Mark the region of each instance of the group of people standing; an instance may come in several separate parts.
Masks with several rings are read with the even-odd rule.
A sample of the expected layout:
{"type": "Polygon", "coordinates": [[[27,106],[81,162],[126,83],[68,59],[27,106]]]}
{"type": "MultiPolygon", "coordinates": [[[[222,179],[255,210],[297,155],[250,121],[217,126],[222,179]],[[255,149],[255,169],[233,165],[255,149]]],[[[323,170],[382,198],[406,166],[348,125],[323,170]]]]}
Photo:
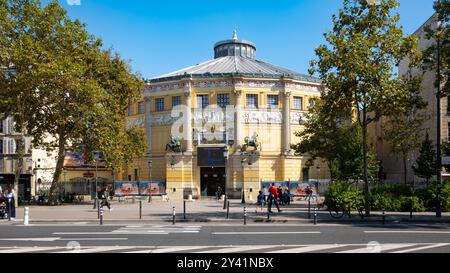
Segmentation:
{"type": "Polygon", "coordinates": [[[261,192],[260,190],[257,200],[257,207],[256,211],[258,210],[258,206],[262,211],[263,206],[268,206],[268,212],[273,214],[272,207],[274,204],[279,212],[283,212],[278,205],[290,205],[291,199],[291,194],[288,188],[283,189],[281,186],[277,188],[273,182],[269,188],[264,188],[261,192]]]}
{"type": "Polygon", "coordinates": [[[6,213],[10,213],[10,215],[8,215],[12,221],[16,216],[16,212],[15,201],[16,195],[14,190],[9,184],[4,191],[2,189],[0,185],[0,207],[2,207],[5,209],[6,213]]]}

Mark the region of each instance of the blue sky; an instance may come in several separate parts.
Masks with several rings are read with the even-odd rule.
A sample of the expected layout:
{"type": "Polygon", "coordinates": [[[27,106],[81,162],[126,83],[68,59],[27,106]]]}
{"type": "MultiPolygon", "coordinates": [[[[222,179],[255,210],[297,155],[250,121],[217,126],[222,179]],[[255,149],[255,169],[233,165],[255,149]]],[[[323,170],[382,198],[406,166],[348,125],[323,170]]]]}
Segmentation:
{"type": "MultiPolygon", "coordinates": [[[[181,1],[175,0],[156,1],[144,0],[59,0],[73,18],[77,18],[88,25],[88,30],[95,35],[102,38],[106,47],[112,47],[125,59],[129,60],[134,71],[138,71],[146,78],[150,78],[180,69],[213,58],[213,44],[220,40],[231,38],[233,28],[237,28],[239,38],[253,41],[257,46],[257,58],[302,73],[307,73],[310,60],[315,58],[314,49],[324,41],[322,34],[331,28],[331,17],[342,5],[342,0],[228,0],[224,1],[210,0],[181,1]],[[77,2],[81,5],[68,5],[77,2]]],[[[433,13],[433,0],[400,0],[401,23],[404,27],[405,33],[412,33],[426,21],[433,13]]]]}

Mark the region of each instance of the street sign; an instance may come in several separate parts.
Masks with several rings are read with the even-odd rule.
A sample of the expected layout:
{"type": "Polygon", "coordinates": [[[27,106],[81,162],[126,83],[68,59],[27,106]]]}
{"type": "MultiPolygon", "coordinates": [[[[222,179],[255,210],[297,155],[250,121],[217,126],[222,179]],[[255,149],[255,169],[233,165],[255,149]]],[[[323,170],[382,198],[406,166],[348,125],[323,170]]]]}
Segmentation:
{"type": "Polygon", "coordinates": [[[442,159],[442,165],[450,165],[450,156],[443,156],[442,159]]]}

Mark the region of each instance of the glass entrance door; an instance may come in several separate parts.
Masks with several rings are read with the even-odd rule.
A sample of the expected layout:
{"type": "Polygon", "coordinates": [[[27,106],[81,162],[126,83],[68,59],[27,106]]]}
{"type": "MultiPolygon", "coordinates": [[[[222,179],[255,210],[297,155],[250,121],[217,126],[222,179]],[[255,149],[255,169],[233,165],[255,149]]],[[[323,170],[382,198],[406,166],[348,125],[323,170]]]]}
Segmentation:
{"type": "Polygon", "coordinates": [[[218,191],[221,191],[223,195],[225,193],[226,179],[226,173],[224,167],[201,167],[201,195],[204,196],[215,197],[218,191]]]}

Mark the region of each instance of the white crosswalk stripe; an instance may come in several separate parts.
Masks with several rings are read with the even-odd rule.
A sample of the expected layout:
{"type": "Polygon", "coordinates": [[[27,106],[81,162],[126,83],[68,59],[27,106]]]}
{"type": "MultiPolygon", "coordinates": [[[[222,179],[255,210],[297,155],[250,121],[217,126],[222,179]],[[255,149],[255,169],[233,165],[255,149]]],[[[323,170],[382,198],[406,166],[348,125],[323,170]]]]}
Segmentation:
{"type": "Polygon", "coordinates": [[[151,247],[139,246],[94,246],[82,247],[76,250],[60,247],[0,247],[0,253],[31,253],[35,252],[54,253],[95,253],[99,252],[128,253],[172,253],[176,252],[185,253],[238,253],[242,252],[259,253],[312,253],[316,252],[339,253],[361,253],[382,252],[399,253],[418,252],[429,249],[450,246],[450,243],[406,243],[402,244],[380,244],[375,252],[373,247],[362,244],[327,244],[305,245],[243,245],[201,246],[155,246],[151,247]],[[344,250],[341,248],[347,248],[344,250]]]}

